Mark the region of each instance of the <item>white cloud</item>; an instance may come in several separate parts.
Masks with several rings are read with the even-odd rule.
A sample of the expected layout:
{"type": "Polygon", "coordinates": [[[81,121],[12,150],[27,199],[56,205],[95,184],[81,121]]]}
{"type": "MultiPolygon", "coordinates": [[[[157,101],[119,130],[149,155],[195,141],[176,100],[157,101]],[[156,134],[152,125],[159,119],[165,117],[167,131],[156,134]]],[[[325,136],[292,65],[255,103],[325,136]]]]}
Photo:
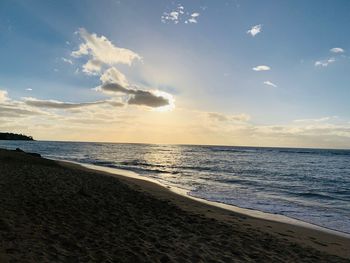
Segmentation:
{"type": "Polygon", "coordinates": [[[187,24],[188,23],[197,23],[197,22],[196,18],[190,18],[184,22],[187,24]]]}
{"type": "Polygon", "coordinates": [[[345,52],[344,49],[337,47],[330,49],[330,52],[335,53],[344,53],[345,52]]]}
{"type": "Polygon", "coordinates": [[[103,63],[101,61],[93,59],[92,59],[87,62],[87,63],[83,65],[82,70],[82,71],[88,75],[97,75],[101,72],[103,65],[103,63]]]}
{"type": "Polygon", "coordinates": [[[343,55],[339,55],[345,52],[346,51],[342,48],[338,47],[335,47],[329,50],[329,51],[334,54],[335,57],[331,57],[321,60],[315,61],[314,66],[317,67],[326,67],[333,63],[337,61],[342,57],[346,57],[343,55]]]}
{"type": "Polygon", "coordinates": [[[185,21],[186,25],[188,23],[198,23],[197,18],[200,14],[196,12],[194,13],[192,13],[190,17],[190,18],[185,21]]]}
{"type": "Polygon", "coordinates": [[[326,67],[330,64],[335,62],[336,60],[336,59],[332,57],[333,58],[331,58],[324,60],[316,61],[314,65],[317,67],[326,67]]]}
{"type": "Polygon", "coordinates": [[[251,68],[255,71],[267,71],[271,69],[269,66],[264,65],[261,65],[251,68]]]}
{"type": "Polygon", "coordinates": [[[83,56],[87,56],[90,58],[87,63],[83,67],[83,72],[90,74],[95,74],[101,71],[103,65],[107,65],[112,66],[118,64],[124,64],[131,65],[133,61],[138,60],[142,60],[141,56],[133,51],[125,48],[120,48],[116,46],[108,39],[104,36],[98,36],[94,33],[90,34],[86,29],[82,28],[78,32],[78,33],[85,43],[80,44],[79,49],[71,53],[71,56],[78,58],[83,56]]]}
{"type": "Polygon", "coordinates": [[[177,24],[179,23],[180,16],[183,14],[183,7],[181,6],[179,6],[176,10],[168,12],[164,12],[161,18],[162,23],[174,22],[172,23],[177,24]]]}
{"type": "Polygon", "coordinates": [[[184,6],[180,5],[178,5],[176,9],[168,12],[164,12],[161,17],[161,22],[164,23],[172,23],[177,24],[181,22],[182,20],[185,24],[194,23],[198,23],[198,21],[197,19],[200,15],[201,14],[197,12],[193,12],[190,16],[188,12],[185,12],[185,10],[184,6]]]}
{"type": "Polygon", "coordinates": [[[112,67],[108,69],[101,75],[100,79],[103,84],[108,83],[116,83],[123,87],[128,86],[129,86],[128,80],[127,80],[126,76],[114,67],[112,67]]]}
{"type": "Polygon", "coordinates": [[[277,85],[270,81],[264,81],[263,84],[274,87],[276,87],[274,88],[279,87],[277,85]]]}
{"type": "Polygon", "coordinates": [[[34,89],[30,88],[27,88],[24,90],[28,91],[32,91],[34,89]]]}
{"type": "Polygon", "coordinates": [[[178,23],[179,15],[180,13],[176,11],[173,11],[169,13],[168,19],[174,21],[176,23],[178,23]]]}
{"type": "Polygon", "coordinates": [[[260,33],[262,29],[262,25],[261,24],[257,24],[259,25],[252,26],[250,30],[247,31],[247,34],[249,34],[254,37],[255,36],[260,33]]]}

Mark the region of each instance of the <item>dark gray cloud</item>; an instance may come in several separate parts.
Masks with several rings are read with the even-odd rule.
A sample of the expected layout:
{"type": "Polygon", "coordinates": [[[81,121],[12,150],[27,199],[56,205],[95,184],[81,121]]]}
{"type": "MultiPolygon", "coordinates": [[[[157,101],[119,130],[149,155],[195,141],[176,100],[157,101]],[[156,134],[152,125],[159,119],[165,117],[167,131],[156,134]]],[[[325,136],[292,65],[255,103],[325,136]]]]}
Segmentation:
{"type": "Polygon", "coordinates": [[[119,102],[111,101],[99,101],[93,102],[77,103],[63,102],[52,100],[40,100],[32,98],[25,98],[25,104],[29,105],[29,106],[42,108],[61,109],[74,109],[91,106],[104,104],[108,104],[114,106],[123,106],[123,104],[119,102]]]}
{"type": "Polygon", "coordinates": [[[166,98],[161,96],[158,96],[152,92],[139,89],[130,88],[126,88],[117,83],[106,83],[101,86],[101,90],[103,91],[121,93],[131,96],[128,100],[128,104],[133,105],[141,105],[150,107],[155,108],[169,105],[170,104],[169,99],[166,98]]]}
{"type": "Polygon", "coordinates": [[[127,94],[134,94],[134,90],[125,88],[119,84],[117,83],[106,83],[101,86],[101,89],[104,91],[113,92],[117,92],[127,94]]]}
{"type": "Polygon", "coordinates": [[[133,96],[132,95],[128,101],[128,104],[135,105],[142,105],[157,108],[155,107],[160,107],[169,105],[169,100],[161,96],[157,96],[154,94],[148,91],[137,90],[133,96]]]}

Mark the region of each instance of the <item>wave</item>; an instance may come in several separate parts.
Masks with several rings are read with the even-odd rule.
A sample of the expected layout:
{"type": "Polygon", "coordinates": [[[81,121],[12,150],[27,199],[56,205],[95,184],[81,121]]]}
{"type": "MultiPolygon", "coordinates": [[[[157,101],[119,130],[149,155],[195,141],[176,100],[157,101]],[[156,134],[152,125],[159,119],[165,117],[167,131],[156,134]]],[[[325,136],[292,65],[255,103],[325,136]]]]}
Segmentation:
{"type": "MultiPolygon", "coordinates": [[[[129,161],[124,161],[117,163],[123,166],[138,166],[162,168],[164,172],[169,172],[169,170],[187,170],[204,171],[213,171],[217,172],[218,171],[222,171],[215,167],[195,166],[191,166],[171,165],[167,165],[153,164],[146,162],[143,160],[133,160],[129,161]]],[[[154,171],[154,169],[150,169],[150,171],[154,171]]],[[[175,173],[179,173],[179,171],[178,172],[175,173]]]]}
{"type": "Polygon", "coordinates": [[[350,154],[350,150],[336,149],[319,149],[287,148],[259,148],[247,147],[249,148],[229,147],[224,146],[220,147],[208,147],[209,150],[213,152],[220,152],[241,153],[250,153],[252,154],[257,153],[270,152],[283,153],[298,154],[319,155],[329,156],[334,155],[340,155],[349,156],[350,154]]]}
{"type": "Polygon", "coordinates": [[[341,201],[350,201],[350,198],[344,195],[345,196],[336,196],[326,193],[320,193],[304,192],[300,192],[298,193],[290,193],[290,194],[304,198],[318,200],[327,200],[332,201],[336,200],[341,201]]]}
{"type": "Polygon", "coordinates": [[[334,155],[338,156],[339,155],[348,156],[350,155],[350,151],[348,150],[330,150],[312,149],[308,150],[298,149],[276,149],[276,152],[281,153],[300,154],[317,155],[330,156],[334,155]]]}

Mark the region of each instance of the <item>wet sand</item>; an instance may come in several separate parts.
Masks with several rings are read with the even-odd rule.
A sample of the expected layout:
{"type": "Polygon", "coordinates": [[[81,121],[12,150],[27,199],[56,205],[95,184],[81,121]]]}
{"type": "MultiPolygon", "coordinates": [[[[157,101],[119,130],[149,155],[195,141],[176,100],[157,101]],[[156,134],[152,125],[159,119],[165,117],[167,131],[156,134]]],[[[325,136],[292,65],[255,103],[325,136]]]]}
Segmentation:
{"type": "Polygon", "coordinates": [[[173,193],[168,189],[148,181],[92,170],[73,164],[53,161],[13,151],[0,150],[0,262],[230,262],[350,262],[350,239],[348,238],[304,227],[252,217],[210,205],[173,193]]]}

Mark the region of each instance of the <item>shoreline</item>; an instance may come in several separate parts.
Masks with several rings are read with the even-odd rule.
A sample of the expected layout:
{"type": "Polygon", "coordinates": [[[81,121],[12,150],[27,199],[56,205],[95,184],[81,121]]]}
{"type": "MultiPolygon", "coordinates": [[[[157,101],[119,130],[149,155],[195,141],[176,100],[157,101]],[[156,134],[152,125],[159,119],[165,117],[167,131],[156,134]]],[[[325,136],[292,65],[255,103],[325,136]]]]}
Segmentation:
{"type": "Polygon", "coordinates": [[[204,215],[217,220],[225,222],[231,222],[233,217],[239,217],[247,221],[247,225],[253,226],[264,232],[275,235],[289,241],[312,247],[320,251],[350,259],[350,235],[339,231],[329,229],[291,218],[281,215],[276,215],[263,212],[257,210],[245,209],[239,207],[211,201],[187,195],[185,190],[173,187],[169,187],[152,178],[143,177],[132,171],[81,163],[66,161],[57,161],[62,165],[68,167],[91,171],[116,178],[128,184],[133,188],[136,186],[136,190],[140,190],[162,199],[169,200],[181,208],[195,214],[204,215]]]}
{"type": "Polygon", "coordinates": [[[280,262],[350,262],[350,239],[330,233],[287,223],[254,217],[234,211],[176,192],[170,187],[165,187],[159,182],[153,182],[130,171],[109,170],[101,171],[75,163],[47,159],[21,152],[0,149],[0,262],[134,262],[280,262]]]}
{"type": "Polygon", "coordinates": [[[154,179],[144,176],[142,176],[131,170],[108,167],[101,166],[92,164],[82,163],[72,161],[64,160],[57,160],[53,159],[51,160],[62,162],[70,163],[78,165],[96,171],[100,171],[109,173],[113,176],[123,176],[131,178],[138,180],[143,180],[151,182],[156,184],[169,190],[174,193],[182,196],[196,201],[202,203],[206,204],[254,218],[288,224],[311,229],[339,236],[350,239],[350,233],[340,231],[315,224],[298,219],[279,214],[274,214],[258,210],[240,207],[235,205],[229,204],[224,203],[216,201],[212,201],[202,198],[190,195],[188,191],[179,187],[169,186],[158,181],[159,180],[154,179]]]}

